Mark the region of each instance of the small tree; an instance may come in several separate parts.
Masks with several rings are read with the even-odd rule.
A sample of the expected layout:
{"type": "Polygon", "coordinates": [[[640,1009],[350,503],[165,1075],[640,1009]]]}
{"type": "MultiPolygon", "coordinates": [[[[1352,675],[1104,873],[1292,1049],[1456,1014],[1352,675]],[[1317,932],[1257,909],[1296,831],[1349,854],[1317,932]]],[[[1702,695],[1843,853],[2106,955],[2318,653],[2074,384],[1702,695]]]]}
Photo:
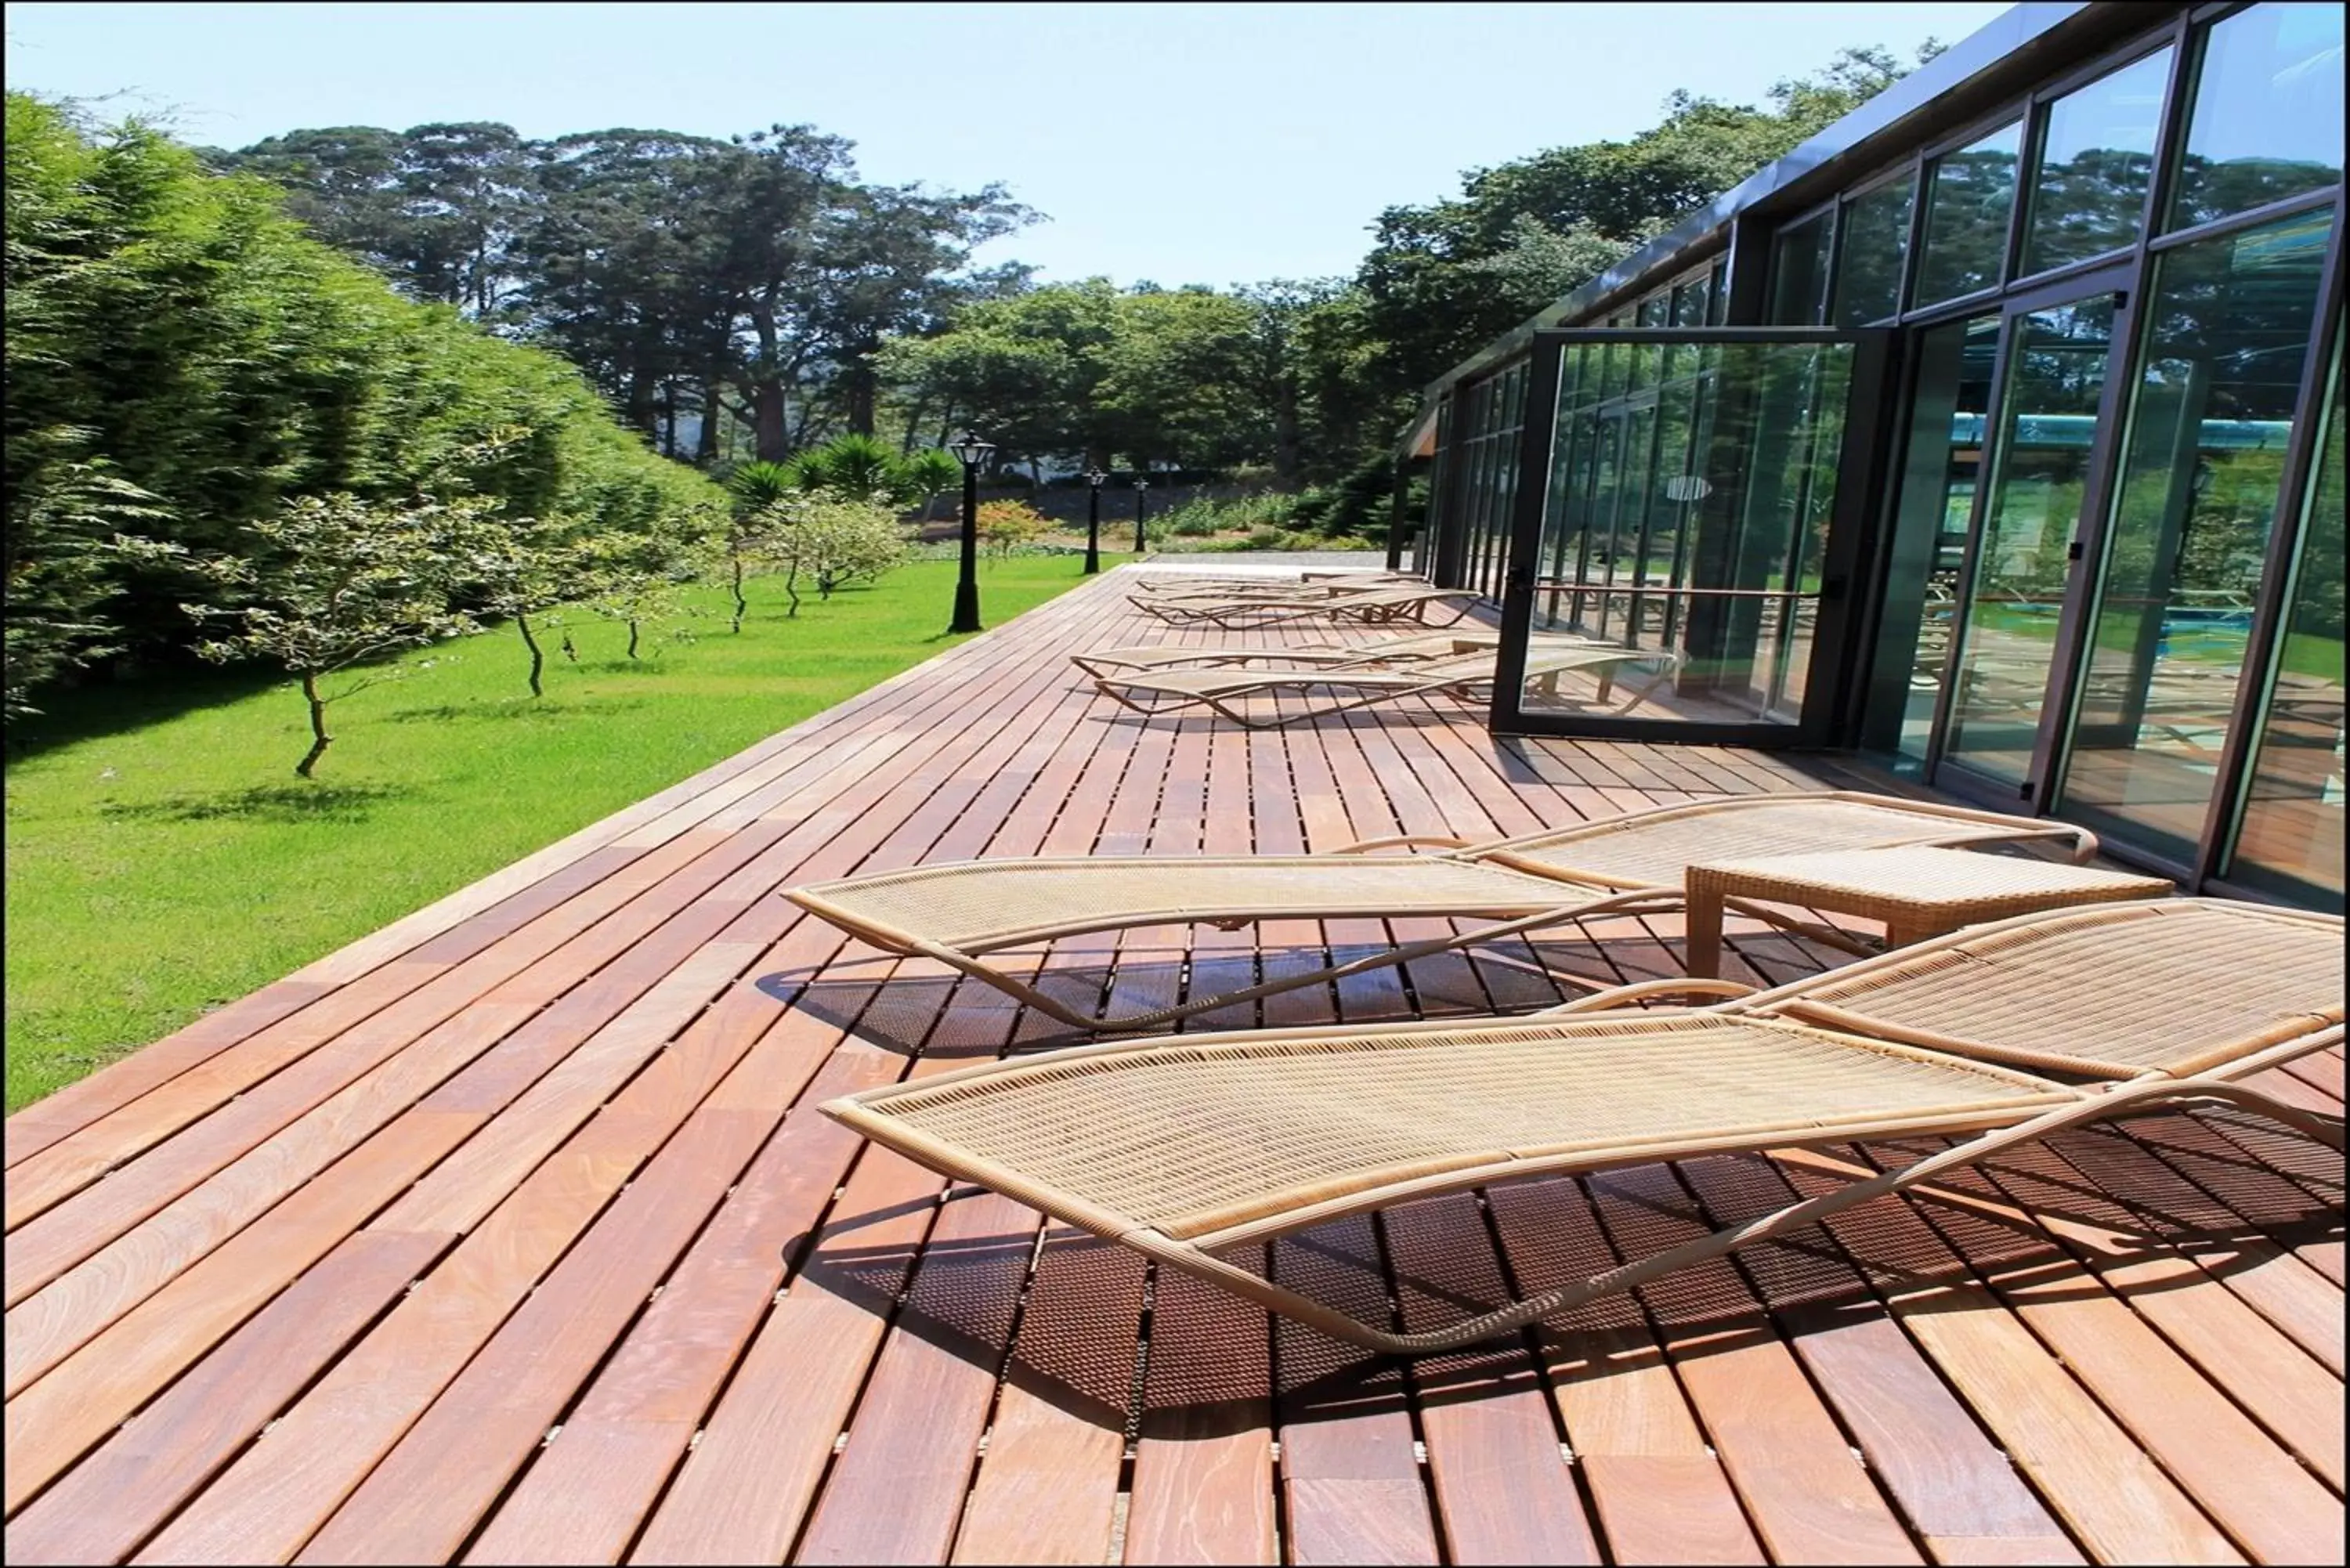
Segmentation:
{"type": "Polygon", "coordinates": [[[534,698],[543,696],[544,654],[531,621],[578,595],[587,564],[581,545],[567,537],[557,524],[528,517],[503,519],[494,535],[478,543],[466,567],[483,614],[511,618],[529,654],[528,686],[534,698]]]}
{"type": "Polygon", "coordinates": [[[278,515],[242,525],[251,546],[244,556],[194,558],[192,568],[242,602],[182,607],[198,624],[225,626],[225,635],[199,643],[197,654],[216,663],[255,657],[274,660],[297,678],[307,709],[313,742],[294,771],[307,779],[333,740],[326,722],[330,704],[408,671],[397,663],[368,669],[329,693],[321,683],[377,659],[474,629],[473,618],[452,607],[449,595],[494,531],[494,502],[475,498],[385,504],[336,493],[294,500],[278,515]]]}
{"type": "MultiPolygon", "coordinates": [[[[606,532],[582,541],[581,553],[588,609],[605,618],[625,622],[628,629],[627,657],[639,659],[644,628],[677,619],[684,613],[682,587],[701,576],[708,566],[718,532],[713,517],[698,511],[664,515],[634,533],[606,532]]],[[[671,635],[689,636],[681,628],[671,635]]]]}
{"type": "Polygon", "coordinates": [[[748,575],[775,558],[775,535],[783,523],[777,510],[801,492],[800,472],[789,463],[751,462],[737,467],[727,481],[734,502],[724,543],[733,606],[731,630],[739,634],[748,607],[743,587],[748,575]]]}
{"type": "Polygon", "coordinates": [[[1028,503],[1015,500],[995,500],[983,504],[977,511],[977,530],[980,541],[1000,559],[1008,557],[1013,549],[1039,536],[1049,525],[1047,519],[1028,503]]]}
{"type": "Polygon", "coordinates": [[[876,579],[903,561],[908,545],[892,513],[884,505],[828,492],[816,492],[774,508],[773,550],[785,568],[785,586],[790,607],[787,615],[795,617],[801,602],[798,587],[803,577],[814,585],[821,599],[851,581],[876,579]]]}

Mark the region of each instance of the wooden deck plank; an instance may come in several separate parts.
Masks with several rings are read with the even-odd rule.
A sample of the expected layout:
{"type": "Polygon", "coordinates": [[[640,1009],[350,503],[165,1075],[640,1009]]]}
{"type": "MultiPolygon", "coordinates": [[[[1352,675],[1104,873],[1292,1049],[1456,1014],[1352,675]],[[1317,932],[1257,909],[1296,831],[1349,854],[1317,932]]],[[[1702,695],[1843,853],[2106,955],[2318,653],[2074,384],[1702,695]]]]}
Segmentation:
{"type": "MultiPolygon", "coordinates": [[[[1984,1172],[1962,1169],[1937,1185],[1977,1200],[1964,1205],[1939,1202],[1924,1209],[1930,1221],[1960,1252],[2000,1258],[1986,1272],[1987,1282],[2057,1355],[2149,1455],[2257,1562],[2331,1562],[2344,1555],[2343,1511],[2337,1500],[2123,1301],[2099,1286],[2096,1277],[2015,1206],[1984,1172]],[[2036,1238],[2017,1257],[2018,1231],[2036,1238]]],[[[2064,1231],[2081,1236],[2085,1228],[2059,1217],[2064,1231]]],[[[2315,1366],[2304,1363],[2307,1376],[2324,1376],[2315,1366]]]]}
{"type": "MultiPolygon", "coordinates": [[[[1922,1562],[1910,1537],[1855,1455],[1789,1346],[1770,1332],[1756,1302],[1724,1259],[1641,1287],[1666,1350],[1768,1550],[1781,1562],[1880,1563],[1922,1562]]],[[[1587,1180],[1602,1221],[1620,1254],[1635,1259],[1688,1241],[1706,1229],[1669,1170],[1653,1166],[1600,1174],[1587,1180]]]]}
{"type": "MultiPolygon", "coordinates": [[[[1898,1319],[1984,1423],[2051,1510],[2095,1559],[2107,1562],[2238,1563],[2242,1556],[2017,1318],[1978,1280],[1915,1203],[1880,1199],[1832,1216],[1826,1225],[1848,1253],[1932,1281],[1882,1293],[1898,1319]]],[[[1846,1151],[1779,1155],[1777,1162],[1799,1194],[1830,1190],[1871,1168],[1846,1151]]]]}
{"type": "Polygon", "coordinates": [[[1097,1564],[1107,1561],[1117,1521],[1119,1480],[1135,1368],[1134,1328],[1142,1306],[1145,1267],[1132,1251],[1055,1225],[1046,1231],[1003,1387],[951,1559],[957,1563],[1097,1564]]]}
{"type": "MultiPolygon", "coordinates": [[[[1834,761],[1711,748],[1491,738],[1472,708],[1430,701],[1272,732],[1114,714],[1065,663],[1070,649],[1139,639],[1274,647],[1300,634],[1159,628],[1125,607],[1116,573],[577,832],[9,1119],[9,1555],[31,1561],[314,1558],[428,1561],[913,1560],[1760,1562],[1764,1555],[1993,1562],[2338,1554],[2343,1262],[2339,1158],[2232,1113],[2140,1118],[2002,1162],[1978,1191],[1863,1206],[1816,1233],[1546,1325],[1524,1342],[1407,1366],[1364,1357],[1176,1274],[1150,1280],[1132,1252],[1051,1227],[1030,1273],[1036,1216],[867,1149],[813,1107],[839,1092],[1082,1036],[926,962],[884,958],[772,896],[796,880],[982,855],[1296,851],[1408,830],[1484,837],[1704,795],[1849,786],[1834,761]]],[[[1365,1315],[1419,1323],[1607,1266],[1615,1257],[1825,1179],[1834,1153],[1521,1184],[1288,1238],[1253,1261],[1365,1315]]],[[[1533,1008],[1565,993],[1547,971],[1640,979],[1676,971],[1679,920],[1597,921],[1204,1013],[1191,1030],[1533,1008]]],[[[1073,939],[1006,964],[1084,1005],[1160,1006],[1417,933],[1417,923],[1354,920],[1073,939]]],[[[1820,950],[1741,921],[1732,950],[1771,979],[1820,968],[1820,950]]],[[[2272,1076],[2280,1094],[2339,1113],[2338,1052],[2272,1076]]]]}

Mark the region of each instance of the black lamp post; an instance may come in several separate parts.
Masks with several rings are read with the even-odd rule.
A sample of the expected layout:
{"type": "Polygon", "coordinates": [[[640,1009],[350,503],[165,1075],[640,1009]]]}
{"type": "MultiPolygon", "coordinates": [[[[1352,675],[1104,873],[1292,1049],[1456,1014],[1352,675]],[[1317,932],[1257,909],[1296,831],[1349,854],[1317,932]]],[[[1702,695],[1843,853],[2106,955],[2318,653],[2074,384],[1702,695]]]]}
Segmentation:
{"type": "Polygon", "coordinates": [[[1148,553],[1147,537],[1145,530],[1146,504],[1146,493],[1149,487],[1149,482],[1146,473],[1139,473],[1134,482],[1136,496],[1136,553],[1140,554],[1148,553]]]}
{"type": "Polygon", "coordinates": [[[1100,515],[1100,490],[1108,474],[1097,469],[1089,469],[1084,475],[1090,488],[1089,496],[1087,545],[1083,575],[1097,575],[1100,568],[1098,545],[1100,515]]]}
{"type": "Polygon", "coordinates": [[[963,476],[961,566],[950,633],[982,631],[976,576],[977,536],[977,477],[979,467],[995,448],[967,431],[948,450],[962,463],[963,476]]]}

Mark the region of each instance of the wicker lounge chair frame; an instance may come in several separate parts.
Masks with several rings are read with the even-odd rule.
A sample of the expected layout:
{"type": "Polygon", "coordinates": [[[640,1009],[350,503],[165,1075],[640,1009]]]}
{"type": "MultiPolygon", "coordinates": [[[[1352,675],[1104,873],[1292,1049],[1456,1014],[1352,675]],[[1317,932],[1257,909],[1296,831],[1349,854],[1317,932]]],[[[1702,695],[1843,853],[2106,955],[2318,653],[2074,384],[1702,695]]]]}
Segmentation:
{"type": "MultiPolygon", "coordinates": [[[[2069,845],[2075,863],[2094,857],[2095,836],[2073,826],[1853,791],[1749,796],[1653,809],[1479,845],[1453,837],[1414,834],[1369,840],[1323,854],[1250,857],[1055,857],[962,862],[873,873],[784,889],[781,896],[884,951],[928,958],[990,984],[1062,1023],[1096,1031],[1151,1028],[1203,1012],[1534,930],[1600,917],[1668,913],[1686,907],[1678,867],[1698,859],[1834,848],[2048,840],[2069,845]],[[1472,929],[1378,950],[1347,961],[1114,1019],[1078,1011],[986,961],[988,954],[1097,931],[1198,923],[1230,930],[1267,920],[1409,916],[1486,921],[1472,929]],[[1065,876],[1109,888],[1117,906],[1084,909],[1082,899],[1058,895],[1044,900],[1051,915],[1007,916],[1017,903],[1000,895],[1024,878],[1065,876]],[[1281,896],[1225,897],[1211,886],[1215,872],[1232,867],[1278,874],[1281,896]],[[994,893],[964,901],[988,909],[984,926],[957,930],[937,905],[961,883],[994,893]],[[1360,868],[1387,849],[1436,850],[1379,864],[1367,878],[1360,868]],[[1376,880],[1367,903],[1358,881],[1376,880]]],[[[1869,951],[1845,933],[1735,898],[1725,907],[1850,952],[1869,951]]],[[[1592,990],[1596,983],[1564,972],[1557,979],[1592,990]]]]}
{"type": "MultiPolygon", "coordinates": [[[[1096,678],[1096,691],[1135,711],[1151,716],[1204,707],[1218,717],[1249,728],[1274,728],[1313,721],[1411,697],[1451,696],[1475,702],[1489,696],[1495,678],[1494,655],[1488,649],[1426,661],[1399,670],[1352,664],[1253,672],[1205,670],[1111,674],[1096,678]],[[1252,713],[1245,704],[1252,699],[1317,688],[1353,694],[1289,713],[1252,713]]],[[[1628,649],[1619,645],[1591,643],[1530,649],[1523,678],[1550,699],[1559,699],[1557,682],[1563,675],[1584,670],[1599,670],[1597,701],[1607,703],[1616,680],[1609,667],[1621,663],[1654,661],[1661,666],[1652,677],[1638,684],[1615,714],[1630,713],[1671,679],[1680,661],[1678,655],[1666,650],[1628,649]]]]}
{"type": "Polygon", "coordinates": [[[1378,625],[1409,622],[1429,626],[1450,625],[1464,618],[1482,597],[1474,590],[1392,587],[1346,595],[1304,594],[1160,598],[1149,596],[1129,596],[1129,602],[1148,614],[1173,625],[1211,625],[1224,628],[1264,628],[1305,620],[1324,619],[1378,625]],[[1431,614],[1447,607],[1453,613],[1444,621],[1430,620],[1431,614]]]}
{"type": "Polygon", "coordinates": [[[1409,665],[1497,647],[1499,632],[1488,629],[1438,629],[1383,638],[1362,643],[1323,641],[1256,648],[1219,646],[1177,647],[1161,644],[1097,649],[1069,656],[1071,663],[1088,677],[1097,679],[1119,671],[1148,671],[1156,670],[1230,668],[1259,663],[1341,669],[1394,664],[1409,665]]]}
{"type": "Polygon", "coordinates": [[[1723,981],[1693,983],[1732,998],[1704,1009],[1647,1009],[1629,1004],[1694,982],[1665,981],[1618,988],[1533,1018],[1492,1023],[1286,1029],[1110,1043],[982,1065],[830,1102],[826,1115],[934,1170],[994,1190],[1347,1342],[1398,1356],[1430,1355],[1488,1339],[2079,1125],[2168,1106],[2214,1103],[2256,1113],[2341,1150],[2343,1124],[2238,1081],[2343,1041],[2342,919],[2184,898],[2003,920],[1763,992],[1723,981]],[[1587,1278],[1428,1332],[1399,1333],[1364,1323],[1213,1254],[1398,1203],[1513,1180],[1695,1157],[1966,1133],[1955,1147],[1587,1278]],[[2182,956],[2251,977],[2236,986],[2162,987],[2147,979],[2182,956]],[[2065,1049],[2076,1036],[2119,1052],[2065,1049]]]}

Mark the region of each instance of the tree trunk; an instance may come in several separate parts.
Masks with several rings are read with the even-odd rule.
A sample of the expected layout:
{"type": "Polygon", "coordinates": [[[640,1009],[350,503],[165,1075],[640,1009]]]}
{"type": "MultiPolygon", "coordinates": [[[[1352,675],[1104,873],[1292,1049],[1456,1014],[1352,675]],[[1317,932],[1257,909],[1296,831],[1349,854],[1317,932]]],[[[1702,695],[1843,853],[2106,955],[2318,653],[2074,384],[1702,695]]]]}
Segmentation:
{"type": "Polygon", "coordinates": [[[530,655],[528,682],[531,693],[536,698],[543,696],[542,680],[544,661],[543,650],[535,637],[526,614],[517,614],[515,618],[516,626],[530,655]]]}
{"type": "Polygon", "coordinates": [[[650,437],[657,433],[657,425],[652,380],[640,371],[631,369],[629,374],[626,410],[627,419],[631,428],[650,437]]]}
{"type": "Polygon", "coordinates": [[[732,631],[739,635],[747,607],[743,589],[743,562],[739,547],[731,553],[730,564],[731,573],[731,587],[733,607],[732,631]]]}
{"type": "Polygon", "coordinates": [[[799,568],[795,563],[787,570],[784,584],[788,600],[787,618],[795,618],[801,600],[796,589],[796,579],[799,568]]]}
{"type": "Polygon", "coordinates": [[[676,382],[671,379],[663,381],[660,404],[661,426],[661,450],[664,455],[674,461],[677,453],[676,438],[676,382]]]}
{"type": "Polygon", "coordinates": [[[332,738],[326,727],[327,702],[319,696],[315,673],[305,673],[301,679],[301,687],[307,705],[310,723],[314,739],[310,748],[295,770],[297,775],[307,779],[312,776],[316,764],[331,743],[332,738]]]}
{"type": "Polygon", "coordinates": [[[848,358],[843,370],[846,396],[846,418],[848,432],[871,437],[875,432],[878,379],[870,356],[877,345],[860,345],[848,358]]]}
{"type": "Polygon", "coordinates": [[[785,400],[782,383],[774,378],[763,378],[751,384],[753,404],[755,457],[762,462],[783,462],[789,456],[789,448],[785,422],[785,400]]]}
{"type": "Polygon", "coordinates": [[[639,659],[639,654],[640,622],[635,618],[631,618],[627,622],[629,632],[627,657],[632,660],[639,659]]]}
{"type": "Polygon", "coordinates": [[[696,444],[695,463],[707,468],[719,457],[719,428],[722,401],[718,389],[718,377],[713,373],[704,379],[702,395],[702,424],[696,444]]]}
{"type": "Polygon", "coordinates": [[[1289,493],[1298,489],[1302,464],[1298,412],[1298,390],[1295,379],[1284,376],[1277,384],[1274,410],[1274,462],[1275,488],[1289,493]]]}

